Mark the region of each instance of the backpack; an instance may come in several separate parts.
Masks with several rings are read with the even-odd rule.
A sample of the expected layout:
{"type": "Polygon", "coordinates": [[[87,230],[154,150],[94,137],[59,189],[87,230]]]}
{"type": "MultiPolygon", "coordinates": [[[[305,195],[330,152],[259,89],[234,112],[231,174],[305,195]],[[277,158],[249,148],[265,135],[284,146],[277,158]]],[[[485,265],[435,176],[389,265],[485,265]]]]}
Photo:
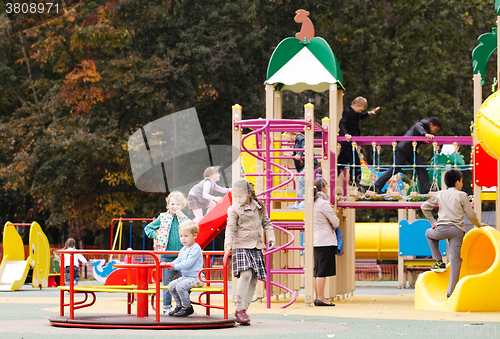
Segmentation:
{"type": "Polygon", "coordinates": [[[338,244],[337,247],[336,251],[336,255],[341,256],[342,256],[344,252],[343,243],[343,235],[341,229],[340,231],[340,227],[338,227],[335,229],[335,233],[336,235],[338,244]]]}

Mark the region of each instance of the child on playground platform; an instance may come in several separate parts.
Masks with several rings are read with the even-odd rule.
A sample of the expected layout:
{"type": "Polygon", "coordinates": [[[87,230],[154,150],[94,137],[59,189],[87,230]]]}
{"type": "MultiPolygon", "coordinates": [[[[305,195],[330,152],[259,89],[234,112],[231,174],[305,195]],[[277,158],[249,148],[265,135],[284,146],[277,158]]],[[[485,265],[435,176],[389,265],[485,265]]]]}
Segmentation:
{"type": "Polygon", "coordinates": [[[176,303],[176,308],[168,315],[179,317],[186,317],[194,313],[189,296],[189,291],[194,287],[200,287],[204,285],[199,279],[199,273],[203,267],[203,260],[201,247],[195,241],[199,231],[198,225],[194,222],[189,220],[181,223],[179,226],[179,232],[180,240],[183,245],[178,257],[171,263],[172,267],[168,269],[181,271],[183,276],[169,283],[169,290],[176,303]]]}
{"type": "MultiPolygon", "coordinates": [[[[394,175],[401,172],[403,170],[400,166],[407,162],[411,164],[414,162],[417,166],[415,169],[418,179],[420,182],[420,194],[427,194],[431,188],[427,171],[425,164],[418,154],[419,147],[424,142],[418,141],[414,152],[412,141],[399,141],[396,147],[394,157],[395,168],[390,168],[383,174],[379,177],[375,183],[375,190],[378,194],[382,194],[382,190],[389,179],[394,175]]],[[[434,134],[440,130],[441,126],[441,121],[436,117],[432,117],[428,120],[422,119],[411,127],[403,136],[425,136],[428,142],[434,138],[434,134]]]]}
{"type": "MultiPolygon", "coordinates": [[[[182,192],[178,191],[172,191],[166,199],[167,212],[162,213],[152,222],[145,227],[145,233],[148,237],[156,240],[156,244],[159,251],[180,251],[183,246],[180,240],[178,227],[180,223],[190,220],[181,210],[187,205],[186,199],[182,192]]],[[[164,269],[162,272],[162,282],[165,287],[172,281],[176,273],[178,277],[182,276],[181,271],[164,269]]],[[[171,293],[167,290],[163,290],[163,310],[164,314],[170,313],[171,307],[171,293]]],[[[167,254],[160,257],[160,261],[168,263],[172,262],[176,259],[177,255],[173,254],[167,254]]]]}
{"type": "Polygon", "coordinates": [[[223,188],[216,184],[220,179],[219,167],[213,166],[205,169],[203,176],[205,178],[194,186],[191,189],[188,194],[188,205],[195,215],[194,222],[198,223],[203,217],[203,208],[208,207],[207,213],[218,204],[222,202],[222,197],[219,197],[211,195],[213,190],[225,194],[232,190],[229,188],[223,188]]]}
{"type": "MultiPolygon", "coordinates": [[[[76,253],[78,254],[74,254],[74,285],[78,284],[79,280],[79,262],[86,265],[87,259],[80,253],[76,253]]],[[[66,285],[69,285],[70,273],[70,254],[64,254],[65,277],[66,285]]],[[[76,242],[74,238],[68,238],[65,243],[65,249],[76,250],[76,242]]]]}
{"type": "Polygon", "coordinates": [[[476,227],[488,226],[479,222],[466,193],[462,191],[463,183],[462,173],[457,170],[446,171],[444,180],[449,189],[440,191],[433,193],[432,198],[422,204],[421,209],[426,218],[431,222],[432,228],[427,229],[425,234],[432,252],[433,259],[437,260],[437,263],[431,267],[431,271],[442,272],[446,271],[446,265],[442,260],[442,256],[438,246],[440,240],[448,239],[451,265],[448,288],[446,293],[448,297],[452,294],[458,281],[462,260],[460,256],[462,243],[465,232],[464,217],[464,212],[468,218],[476,227]],[[439,204],[438,219],[437,223],[432,214],[432,210],[439,204]]]}
{"type": "Polygon", "coordinates": [[[232,250],[233,273],[236,278],[239,278],[237,286],[237,305],[235,314],[237,322],[243,325],[250,325],[250,319],[246,312],[252,299],[258,279],[266,279],[266,270],[262,250],[265,246],[261,228],[265,231],[268,244],[268,249],[273,249],[275,242],[274,230],[268,215],[264,203],[260,201],[256,198],[254,189],[252,184],[243,179],[239,179],[234,183],[232,192],[233,196],[233,205],[228,208],[228,215],[224,247],[226,252],[232,250]]]}
{"type": "MultiPolygon", "coordinates": [[[[355,182],[359,183],[361,179],[361,170],[359,157],[357,151],[354,152],[354,160],[353,157],[353,152],[351,143],[350,143],[352,136],[361,136],[360,125],[360,120],[367,118],[371,115],[375,115],[380,108],[380,105],[371,111],[366,112],[362,112],[368,108],[368,103],[365,97],[358,96],[352,101],[351,105],[347,106],[342,113],[342,117],[339,123],[339,136],[345,136],[346,141],[340,142],[341,148],[338,158],[337,175],[341,173],[345,166],[349,164],[355,164],[355,182]]],[[[352,178],[352,172],[351,174],[351,180],[352,178]]]]}
{"type": "MultiPolygon", "coordinates": [[[[293,151],[292,154],[294,163],[297,173],[304,174],[305,167],[304,156],[304,151],[293,151]]],[[[305,149],[305,138],[302,133],[294,132],[288,132],[288,139],[294,143],[293,149],[305,149]]],[[[296,194],[297,198],[303,198],[305,193],[305,178],[303,175],[298,177],[297,184],[297,192],[296,194]]],[[[288,206],[288,209],[305,209],[305,204],[303,200],[298,200],[292,205],[288,206]]],[[[314,161],[314,168],[316,169],[319,165],[316,159],[314,161]]]]}

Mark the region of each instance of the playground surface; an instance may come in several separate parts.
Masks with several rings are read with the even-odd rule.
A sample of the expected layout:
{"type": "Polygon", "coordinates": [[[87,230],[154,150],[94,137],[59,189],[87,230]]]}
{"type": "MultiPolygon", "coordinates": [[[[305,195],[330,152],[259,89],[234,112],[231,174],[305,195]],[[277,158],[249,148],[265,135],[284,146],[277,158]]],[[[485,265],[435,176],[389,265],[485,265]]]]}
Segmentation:
{"type": "MultiPolygon", "coordinates": [[[[447,312],[414,310],[414,289],[397,289],[397,282],[357,282],[354,295],[335,302],[336,307],[307,307],[303,300],[303,294],[299,294],[297,301],[285,310],[278,307],[286,302],[282,298],[273,300],[271,309],[267,309],[265,302],[253,302],[248,312],[252,320],[252,325],[247,327],[240,326],[224,329],[200,330],[138,330],[63,328],[51,326],[46,318],[59,314],[59,292],[56,288],[35,289],[25,284],[20,291],[0,293],[0,339],[18,338],[29,339],[68,338],[132,338],[141,337],[154,338],[219,337],[250,337],[271,338],[282,337],[305,338],[389,338],[393,337],[418,338],[455,338],[459,337],[482,338],[498,338],[500,334],[500,312],[447,312]]],[[[93,307],[81,313],[125,313],[125,295],[115,294],[109,296],[104,293],[93,307]]],[[[230,312],[234,313],[234,306],[230,303],[230,312]]]]}

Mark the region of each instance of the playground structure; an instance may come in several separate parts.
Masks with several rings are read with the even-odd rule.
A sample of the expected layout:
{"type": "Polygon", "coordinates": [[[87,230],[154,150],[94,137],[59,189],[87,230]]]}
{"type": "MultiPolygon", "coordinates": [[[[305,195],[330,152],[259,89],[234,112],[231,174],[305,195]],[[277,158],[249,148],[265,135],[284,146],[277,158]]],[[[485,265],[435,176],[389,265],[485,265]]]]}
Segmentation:
{"type": "MultiPolygon", "coordinates": [[[[496,1],[495,8],[497,15],[497,27],[492,29],[492,33],[483,34],[477,39],[481,42],[472,53],[474,77],[474,165],[474,208],[480,219],[482,198],[481,185],[489,187],[496,186],[496,196],[489,198],[496,201],[496,229],[485,227],[471,230],[464,238],[461,253],[461,257],[463,261],[460,272],[460,279],[449,299],[443,296],[448,284],[449,271],[443,274],[424,273],[417,281],[415,296],[415,308],[448,311],[500,311],[500,293],[496,285],[500,276],[500,232],[500,200],[500,167],[498,163],[500,156],[499,138],[500,132],[499,115],[500,99],[497,79],[493,85],[493,94],[482,103],[482,87],[484,80],[486,65],[493,52],[500,46],[500,2],[496,1]],[[480,172],[475,169],[482,167],[480,172]]],[[[497,76],[500,76],[500,58],[497,57],[497,76]]]]}
{"type": "MultiPolygon", "coordinates": [[[[415,211],[422,203],[421,199],[430,196],[419,194],[416,189],[415,163],[402,167],[409,170],[413,169],[413,182],[408,193],[397,185],[393,191],[380,195],[368,190],[363,194],[357,187],[349,185],[346,170],[340,177],[336,176],[338,141],[346,141],[345,137],[337,137],[338,125],[343,107],[343,85],[339,65],[328,44],[321,38],[307,36],[300,40],[293,38],[285,38],[275,50],[269,63],[266,84],[266,119],[244,120],[241,105],[232,106],[233,132],[233,146],[241,150],[241,156],[233,166],[233,181],[242,176],[255,183],[259,197],[265,201],[271,220],[277,231],[277,243],[275,248],[265,253],[268,275],[265,285],[267,304],[269,308],[272,296],[290,293],[293,300],[284,306],[285,308],[295,301],[295,292],[304,287],[305,291],[305,303],[313,303],[313,180],[317,174],[313,167],[313,158],[321,160],[321,175],[329,185],[331,202],[336,208],[344,238],[345,255],[337,258],[337,276],[327,278],[325,296],[331,299],[352,294],[354,290],[355,228],[355,208],[388,209],[397,209],[399,220],[415,221],[415,211]],[[317,123],[314,117],[314,106],[310,103],[304,105],[304,120],[282,120],[282,90],[301,92],[307,89],[319,92],[328,91],[329,99],[329,116],[322,119],[321,124],[317,123]],[[293,173],[290,152],[297,151],[282,135],[289,132],[301,132],[305,138],[305,173],[293,173]],[[287,210],[289,203],[298,200],[294,194],[295,178],[305,176],[305,210],[287,210]],[[251,156],[256,160],[251,166],[246,166],[251,156]],[[249,133],[243,135],[243,129],[250,129],[249,133]]],[[[435,137],[432,143],[434,158],[432,168],[434,189],[438,189],[438,174],[449,169],[467,170],[473,167],[459,162],[458,146],[474,146],[473,138],[469,136],[457,137],[435,137]],[[453,145],[456,155],[441,166],[438,161],[438,151],[440,145],[453,145]]],[[[404,140],[412,142],[415,150],[416,141],[426,141],[425,137],[370,137],[353,137],[351,141],[353,152],[357,152],[360,145],[372,145],[374,154],[372,169],[381,170],[380,163],[375,164],[375,152],[379,155],[381,146],[388,145],[395,151],[396,142],[404,140]]],[[[264,298],[264,286],[259,284],[256,297],[264,298]]],[[[404,260],[412,261],[421,254],[406,254],[404,260]]],[[[474,190],[476,202],[481,201],[481,188],[474,190]]],[[[498,125],[492,124],[492,129],[498,134],[498,125]]],[[[480,212],[481,204],[475,203],[475,210],[480,212]]],[[[395,168],[395,162],[385,168],[395,168]]],[[[349,165],[352,174],[355,165],[349,165]]],[[[480,251],[480,247],[474,247],[473,251],[480,251]]],[[[426,267],[430,264],[418,262],[426,267]]],[[[493,141],[497,148],[500,143],[493,141]]]]}
{"type": "Polygon", "coordinates": [[[20,289],[24,283],[31,267],[33,268],[32,282],[32,286],[37,288],[48,287],[48,282],[50,267],[50,249],[48,239],[37,222],[27,223],[17,223],[5,222],[3,233],[3,258],[0,267],[0,291],[15,291],[20,289]],[[17,227],[30,227],[29,238],[29,254],[26,258],[23,241],[16,228],[17,227]]]}
{"type": "MultiPolygon", "coordinates": [[[[161,270],[167,266],[159,261],[159,255],[164,254],[175,254],[171,252],[124,250],[58,250],[57,253],[70,255],[70,273],[69,286],[62,285],[58,287],[60,291],[60,315],[48,318],[52,325],[65,327],[104,328],[155,329],[195,328],[221,328],[234,326],[236,320],[228,315],[228,259],[229,253],[220,252],[203,252],[204,260],[204,267],[199,274],[199,278],[205,285],[200,288],[193,288],[190,292],[199,292],[198,301],[191,301],[206,308],[206,315],[193,315],[187,318],[172,317],[167,315],[161,316],[160,291],[169,286],[161,286],[161,270]],[[74,255],[78,253],[108,255],[125,255],[128,259],[126,263],[113,264],[118,268],[127,270],[127,285],[114,285],[74,286],[74,255]],[[126,293],[127,314],[85,314],[75,313],[75,310],[86,308],[95,304],[98,292],[107,293],[126,293]],[[211,262],[214,255],[224,256],[222,267],[212,267],[211,262]],[[141,257],[148,256],[154,264],[142,263],[131,263],[134,256],[141,257]],[[223,295],[223,305],[212,304],[210,299],[211,295],[223,295]],[[212,309],[218,309],[223,311],[223,317],[210,315],[212,309]],[[218,271],[222,272],[222,279],[211,279],[211,275],[218,271]],[[136,314],[132,314],[132,305],[136,300],[136,314]],[[150,305],[154,311],[154,316],[149,316],[150,305]],[[83,300],[75,300],[75,296],[82,296],[83,300]],[[65,293],[68,293],[69,302],[66,301],[65,293]],[[66,306],[69,310],[69,314],[65,315],[66,306]],[[150,284],[151,276],[154,280],[154,284],[150,284]],[[151,306],[149,302],[149,295],[151,295],[151,306]]],[[[61,266],[64,266],[64,256],[61,254],[61,266]]],[[[61,281],[64,281],[63,271],[61,271],[61,281]]]]}

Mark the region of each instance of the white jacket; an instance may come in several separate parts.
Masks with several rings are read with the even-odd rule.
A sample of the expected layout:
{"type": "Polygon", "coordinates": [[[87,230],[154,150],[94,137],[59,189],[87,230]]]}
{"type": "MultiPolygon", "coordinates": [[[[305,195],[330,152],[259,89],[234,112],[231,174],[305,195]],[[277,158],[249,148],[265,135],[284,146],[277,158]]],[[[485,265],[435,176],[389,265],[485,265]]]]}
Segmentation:
{"type": "Polygon", "coordinates": [[[335,232],[335,228],[339,227],[339,220],[327,197],[324,193],[320,192],[319,191],[317,200],[314,203],[314,247],[329,246],[337,246],[338,244],[335,232]]]}

